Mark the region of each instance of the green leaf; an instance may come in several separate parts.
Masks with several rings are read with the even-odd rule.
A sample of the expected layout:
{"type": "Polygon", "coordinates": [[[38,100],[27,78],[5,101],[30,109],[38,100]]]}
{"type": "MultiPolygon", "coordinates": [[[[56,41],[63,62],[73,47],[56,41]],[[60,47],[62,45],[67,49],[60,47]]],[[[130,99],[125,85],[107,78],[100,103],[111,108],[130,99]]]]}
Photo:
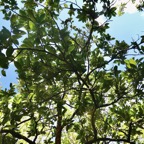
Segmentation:
{"type": "Polygon", "coordinates": [[[14,34],[19,35],[21,34],[22,35],[26,34],[26,32],[22,30],[16,29],[14,29],[13,32],[14,34]]]}
{"type": "Polygon", "coordinates": [[[75,9],[73,8],[73,4],[70,4],[70,11],[69,9],[68,13],[70,16],[74,15],[75,9]]]}
{"type": "Polygon", "coordinates": [[[11,17],[11,23],[15,23],[17,19],[17,16],[13,14],[11,17]]]}
{"type": "MultiPolygon", "coordinates": [[[[3,129],[14,131],[23,135],[27,134],[28,139],[38,134],[40,138],[44,137],[47,139],[42,143],[50,143],[55,137],[59,126],[64,126],[66,130],[62,131],[62,143],[91,143],[95,138],[95,127],[100,137],[104,138],[108,136],[115,139],[126,139],[130,126],[130,121],[135,125],[132,125],[131,140],[136,142],[135,134],[139,134],[137,128],[142,127],[143,123],[136,120],[142,119],[144,106],[143,97],[143,91],[144,85],[143,83],[144,59],[140,60],[142,56],[132,57],[129,53],[140,52],[144,52],[144,47],[139,40],[130,45],[124,41],[114,40],[106,31],[109,27],[110,17],[115,16],[116,9],[112,6],[110,0],[84,0],[82,4],[75,1],[45,0],[21,0],[20,9],[12,9],[14,0],[10,1],[6,0],[1,0],[0,4],[1,8],[10,8],[3,11],[11,21],[10,27],[3,27],[0,31],[0,57],[1,75],[6,76],[7,72],[3,67],[7,67],[11,59],[15,56],[14,65],[15,65],[18,79],[17,90],[15,90],[15,85],[10,84],[6,90],[0,89],[0,123],[3,129]],[[97,18],[104,15],[109,21],[99,25],[97,18]],[[100,2],[101,8],[96,9],[100,2]],[[16,13],[9,13],[9,9],[16,13]],[[19,48],[16,52],[14,47],[19,48]],[[65,13],[64,17],[60,16],[65,13]]],[[[20,143],[24,142],[16,138],[9,134],[2,138],[5,143],[16,143],[15,141],[11,141],[10,137],[20,143]]],[[[142,35],[142,43],[144,38],[142,35]]],[[[101,143],[105,143],[102,139],[101,143]]]]}
{"type": "Polygon", "coordinates": [[[55,54],[56,52],[55,48],[51,47],[48,47],[47,50],[51,53],[55,54]]]}
{"type": "Polygon", "coordinates": [[[36,28],[34,23],[31,21],[29,21],[29,26],[31,30],[35,30],[35,28],[36,28]]]}
{"type": "Polygon", "coordinates": [[[6,68],[7,70],[8,66],[8,60],[3,53],[0,53],[0,67],[2,68],[6,68]]]}
{"type": "Polygon", "coordinates": [[[17,69],[21,69],[22,67],[20,63],[21,62],[15,61],[14,60],[14,64],[17,69]]]}
{"type": "Polygon", "coordinates": [[[7,128],[12,129],[16,127],[15,125],[6,125],[5,128],[7,128]]]}
{"type": "Polygon", "coordinates": [[[130,64],[136,66],[137,64],[135,60],[134,59],[130,59],[129,62],[130,64]]]}
{"type": "Polygon", "coordinates": [[[6,74],[6,73],[4,69],[2,71],[1,69],[1,73],[5,78],[6,74]]]}
{"type": "Polygon", "coordinates": [[[64,7],[67,8],[68,8],[68,6],[65,2],[64,7]]]}
{"type": "Polygon", "coordinates": [[[137,66],[137,65],[136,61],[132,58],[128,60],[127,59],[123,62],[125,62],[127,67],[131,69],[133,66],[133,68],[137,66]]]}
{"type": "Polygon", "coordinates": [[[41,24],[44,22],[45,22],[45,14],[42,13],[38,18],[37,22],[41,24]]]}
{"type": "Polygon", "coordinates": [[[24,48],[33,48],[34,47],[33,43],[33,39],[31,38],[25,38],[22,45],[19,47],[24,48]]]}
{"type": "Polygon", "coordinates": [[[0,41],[4,41],[11,36],[11,34],[9,30],[3,26],[3,28],[0,32],[0,41]]]}
{"type": "Polygon", "coordinates": [[[7,57],[13,56],[12,55],[14,51],[13,47],[9,47],[6,51],[6,53],[7,57]]]}
{"type": "MultiPolygon", "coordinates": [[[[28,12],[28,15],[31,20],[31,21],[36,22],[36,19],[34,15],[34,11],[29,9],[27,12],[28,12]]],[[[29,2],[30,5],[33,5],[31,4],[33,3],[29,2]]]]}
{"type": "Polygon", "coordinates": [[[73,46],[72,44],[68,49],[68,54],[70,54],[75,48],[74,44],[73,46]]]}

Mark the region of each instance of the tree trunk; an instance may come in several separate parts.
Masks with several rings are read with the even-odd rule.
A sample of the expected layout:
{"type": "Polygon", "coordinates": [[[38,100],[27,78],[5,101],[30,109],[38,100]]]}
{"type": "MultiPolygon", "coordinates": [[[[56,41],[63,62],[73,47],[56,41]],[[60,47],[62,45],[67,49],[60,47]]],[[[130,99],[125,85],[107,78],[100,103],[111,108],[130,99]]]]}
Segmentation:
{"type": "Polygon", "coordinates": [[[58,117],[56,129],[56,137],[55,144],[61,144],[61,140],[62,128],[62,108],[60,107],[59,106],[57,110],[58,112],[58,117]]]}

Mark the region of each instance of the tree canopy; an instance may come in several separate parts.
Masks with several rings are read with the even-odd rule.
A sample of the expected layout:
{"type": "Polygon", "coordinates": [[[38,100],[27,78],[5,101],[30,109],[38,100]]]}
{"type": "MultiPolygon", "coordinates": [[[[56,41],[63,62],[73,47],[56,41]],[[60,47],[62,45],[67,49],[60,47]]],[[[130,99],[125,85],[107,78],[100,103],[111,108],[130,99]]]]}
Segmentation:
{"type": "MultiPolygon", "coordinates": [[[[3,76],[7,76],[5,70],[8,69],[10,63],[14,63],[18,77],[18,85],[11,84],[9,88],[0,90],[0,140],[2,144],[47,144],[51,143],[60,144],[99,144],[126,143],[133,144],[137,143],[141,144],[144,143],[144,83],[143,79],[144,65],[144,35],[137,40],[133,41],[129,44],[124,41],[120,41],[112,37],[108,32],[110,20],[117,15],[117,8],[115,5],[116,1],[106,0],[85,0],[81,1],[75,0],[23,0],[19,1],[13,0],[1,0],[0,5],[1,13],[3,13],[4,19],[10,22],[10,28],[3,26],[0,32],[0,62],[1,72],[3,76]],[[105,22],[101,24],[97,21],[100,16],[105,17],[105,22]]],[[[143,11],[144,3],[142,2],[137,7],[139,11],[143,11]]],[[[124,4],[120,8],[119,14],[123,14],[124,4]]]]}

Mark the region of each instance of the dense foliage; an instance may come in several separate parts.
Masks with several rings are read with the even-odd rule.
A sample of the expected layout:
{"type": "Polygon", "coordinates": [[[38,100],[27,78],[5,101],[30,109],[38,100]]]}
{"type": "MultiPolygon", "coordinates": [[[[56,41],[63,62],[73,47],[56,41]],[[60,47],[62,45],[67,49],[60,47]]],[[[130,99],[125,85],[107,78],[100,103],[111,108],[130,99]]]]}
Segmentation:
{"type": "MultiPolygon", "coordinates": [[[[143,81],[144,63],[143,58],[137,55],[143,56],[144,52],[144,48],[143,44],[144,40],[143,36],[139,39],[128,44],[124,41],[119,41],[112,37],[107,31],[109,27],[109,23],[112,17],[116,16],[116,9],[114,1],[106,0],[81,0],[77,1],[57,0],[22,0],[18,5],[16,0],[1,0],[0,4],[1,12],[6,20],[10,21],[10,28],[3,27],[0,32],[0,64],[2,76],[6,76],[5,68],[6,70],[10,63],[14,63],[18,77],[18,85],[10,84],[10,88],[0,90],[0,141],[5,144],[27,144],[47,144],[51,143],[60,144],[90,144],[95,143],[100,144],[107,143],[128,143],[132,144],[137,143],[141,144],[144,143],[144,93],[143,89],[144,85],[143,81]],[[102,16],[106,18],[105,22],[101,24],[97,20],[102,16]]],[[[144,4],[140,4],[137,8],[142,11],[144,4]]]]}

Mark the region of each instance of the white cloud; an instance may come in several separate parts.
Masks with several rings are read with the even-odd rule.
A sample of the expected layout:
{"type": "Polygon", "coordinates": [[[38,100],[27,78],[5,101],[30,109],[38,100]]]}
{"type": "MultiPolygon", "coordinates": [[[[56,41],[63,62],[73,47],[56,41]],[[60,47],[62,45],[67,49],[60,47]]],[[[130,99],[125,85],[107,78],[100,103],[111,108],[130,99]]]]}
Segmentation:
{"type": "Polygon", "coordinates": [[[141,0],[135,0],[135,1],[133,4],[132,1],[128,0],[117,0],[114,6],[120,7],[122,3],[123,4],[126,4],[124,10],[125,14],[126,13],[132,14],[138,12],[137,8],[135,7],[138,5],[143,1],[141,0]]]}
{"type": "Polygon", "coordinates": [[[96,20],[99,24],[100,25],[104,24],[104,23],[106,20],[104,16],[99,16],[96,20]]]}
{"type": "Polygon", "coordinates": [[[137,12],[137,10],[136,5],[135,5],[130,2],[126,5],[125,12],[125,13],[129,13],[132,14],[137,12]]]}

